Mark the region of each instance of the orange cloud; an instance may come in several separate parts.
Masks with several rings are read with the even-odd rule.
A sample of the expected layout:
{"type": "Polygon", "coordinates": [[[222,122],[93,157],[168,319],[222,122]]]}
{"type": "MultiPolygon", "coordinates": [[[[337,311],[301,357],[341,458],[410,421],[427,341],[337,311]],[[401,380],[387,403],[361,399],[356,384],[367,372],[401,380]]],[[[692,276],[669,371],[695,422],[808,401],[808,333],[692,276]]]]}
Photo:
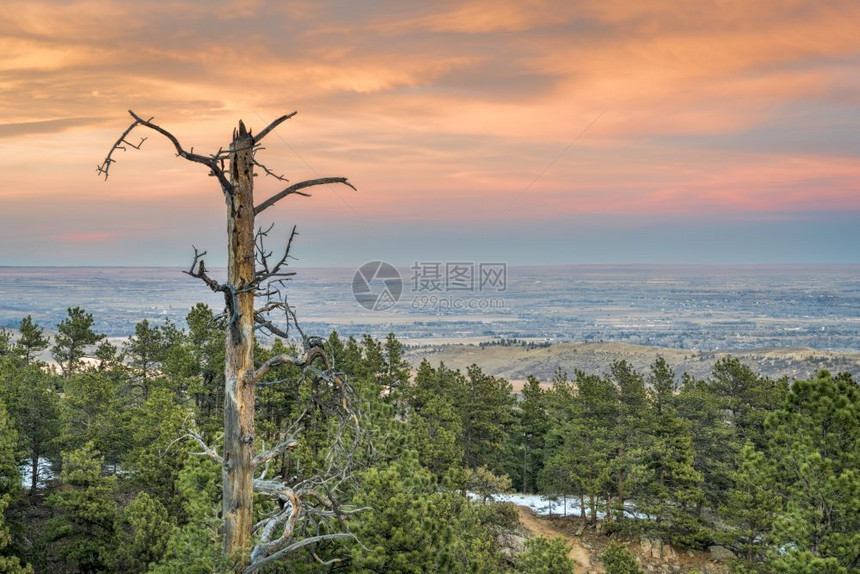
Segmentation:
{"type": "MultiPolygon", "coordinates": [[[[860,61],[860,13],[855,2],[719,2],[712,4],[594,0],[579,2],[472,0],[417,4],[385,2],[369,6],[318,2],[148,2],[143,6],[101,1],[49,2],[28,2],[0,15],[0,167],[6,179],[0,198],[24,211],[28,201],[46,200],[59,214],[78,198],[94,202],[126,229],[135,216],[111,205],[134,200],[192,211],[196,201],[220,202],[218,188],[202,171],[175,158],[169,145],[153,135],[142,150],[123,153],[108,184],[98,181],[93,170],[128,121],[127,108],[156,118],[197,152],[213,153],[226,144],[233,126],[240,117],[256,130],[279,114],[297,109],[301,112],[268,140],[263,160],[293,180],[325,175],[349,175],[360,191],[321,189],[312,200],[291,204],[277,213],[307,217],[320,213],[408,221],[487,221],[511,205],[504,218],[536,220],[582,213],[701,214],[819,209],[860,210],[857,164],[860,87],[853,73],[860,61]],[[550,168],[550,163],[603,111],[599,121],[550,168]],[[786,147],[785,133],[797,134],[793,147],[786,147]],[[511,203],[544,170],[530,190],[511,203]]],[[[262,196],[277,190],[277,182],[261,177],[258,184],[262,196]]]]}

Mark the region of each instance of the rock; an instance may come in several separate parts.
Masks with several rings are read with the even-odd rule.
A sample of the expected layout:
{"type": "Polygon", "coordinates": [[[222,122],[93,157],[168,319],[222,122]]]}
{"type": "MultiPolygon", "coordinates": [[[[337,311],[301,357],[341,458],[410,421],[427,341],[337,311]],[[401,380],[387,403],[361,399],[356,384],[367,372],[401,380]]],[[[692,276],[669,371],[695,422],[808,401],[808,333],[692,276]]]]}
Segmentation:
{"type": "Polygon", "coordinates": [[[640,539],[640,548],[644,556],[651,557],[652,555],[652,547],[651,540],[644,537],[640,539]]]}
{"type": "Polygon", "coordinates": [[[712,560],[720,562],[736,559],[736,555],[732,551],[725,547],[717,545],[713,545],[708,548],[712,560]]]}
{"type": "Polygon", "coordinates": [[[677,552],[673,549],[671,545],[667,543],[664,543],[661,549],[662,553],[662,557],[665,562],[676,561],[678,557],[677,552]]]}
{"type": "Polygon", "coordinates": [[[496,536],[496,543],[502,556],[509,561],[513,561],[517,555],[525,550],[525,543],[526,537],[515,532],[503,531],[496,536]]]}
{"type": "Polygon", "coordinates": [[[585,524],[581,523],[576,530],[574,534],[575,536],[580,537],[583,535],[584,529],[584,525],[585,524]]]}

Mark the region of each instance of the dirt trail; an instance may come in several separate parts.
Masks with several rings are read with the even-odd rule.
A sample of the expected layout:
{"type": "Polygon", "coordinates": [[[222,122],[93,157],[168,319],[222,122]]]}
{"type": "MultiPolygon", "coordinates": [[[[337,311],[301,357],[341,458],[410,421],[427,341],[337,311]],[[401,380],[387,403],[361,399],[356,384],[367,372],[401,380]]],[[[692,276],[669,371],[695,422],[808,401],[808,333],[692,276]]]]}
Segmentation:
{"type": "Polygon", "coordinates": [[[559,536],[565,539],[571,545],[571,549],[567,556],[575,561],[577,565],[574,570],[575,574],[579,574],[587,572],[591,574],[604,574],[605,572],[601,564],[592,564],[588,550],[582,546],[579,538],[571,536],[557,529],[547,521],[534,515],[528,507],[522,506],[517,506],[519,514],[520,522],[527,531],[534,535],[549,537],[559,536]]]}

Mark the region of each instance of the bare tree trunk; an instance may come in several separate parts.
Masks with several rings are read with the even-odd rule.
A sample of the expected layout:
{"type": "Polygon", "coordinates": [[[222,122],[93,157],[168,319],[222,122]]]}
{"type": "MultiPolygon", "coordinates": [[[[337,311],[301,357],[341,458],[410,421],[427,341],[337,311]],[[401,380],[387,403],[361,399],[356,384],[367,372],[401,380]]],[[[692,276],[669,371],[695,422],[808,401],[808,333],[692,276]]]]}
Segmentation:
{"type": "Polygon", "coordinates": [[[227,196],[228,252],[228,283],[235,291],[226,340],[225,356],[224,439],[224,451],[222,471],[223,489],[224,552],[242,565],[247,561],[252,523],[254,411],[254,289],[246,289],[254,283],[255,274],[252,140],[241,121],[231,146],[230,161],[230,179],[235,191],[227,196]]]}
{"type": "Polygon", "coordinates": [[[591,522],[596,524],[597,520],[597,514],[596,503],[597,495],[595,494],[590,495],[591,515],[591,522]]]}
{"type": "Polygon", "coordinates": [[[39,460],[41,452],[40,445],[36,444],[34,447],[31,456],[31,474],[30,495],[33,496],[37,492],[39,473],[39,460]]]}
{"type": "Polygon", "coordinates": [[[623,442],[618,448],[619,465],[617,478],[618,502],[618,519],[623,519],[624,493],[624,464],[625,450],[623,442]]]}
{"type": "Polygon", "coordinates": [[[607,491],[606,496],[606,510],[605,514],[607,522],[613,522],[613,499],[611,493],[607,491]]]}
{"type": "MultiPolygon", "coordinates": [[[[321,358],[325,364],[325,374],[314,367],[315,375],[347,394],[348,388],[333,370],[323,347],[311,345],[302,332],[304,355],[294,356],[284,353],[271,358],[258,368],[254,366],[255,322],[271,334],[283,338],[289,337],[286,330],[278,328],[265,315],[274,309],[281,309],[298,329],[295,316],[281,296],[278,284],[294,273],[285,271],[295,228],[280,259],[271,261],[263,243],[268,231],[255,231],[255,216],[290,195],[310,196],[305,189],[320,185],[341,184],[354,188],[345,177],[322,177],[291,184],[255,207],[253,193],[254,166],[258,167],[277,181],[288,181],[254,159],[255,148],[265,136],[296,113],[280,116],[255,136],[251,135],[240,120],[228,152],[202,155],[184,149],[172,133],[130,111],[133,121],[113,145],[97,171],[107,179],[115,152],[140,148],[146,137],[136,143],[127,138],[139,125],[162,135],[172,143],[179,157],[205,166],[218,181],[227,203],[228,279],[223,285],[207,274],[203,258],[206,252],[194,248],[194,260],[186,274],[203,281],[212,291],[225,294],[228,321],[225,345],[224,420],[223,457],[211,447],[191,428],[185,437],[196,442],[210,459],[222,465],[223,527],[225,555],[233,561],[233,571],[250,574],[294,551],[322,541],[355,538],[350,532],[320,534],[295,541],[296,523],[304,518],[300,496],[284,482],[256,480],[263,493],[287,503],[284,511],[261,522],[256,547],[251,551],[253,494],[255,485],[254,469],[296,447],[298,442],[294,435],[263,453],[254,456],[255,384],[273,368],[286,363],[310,369],[314,361],[321,358]],[[268,299],[276,295],[281,301],[268,300],[263,309],[255,312],[254,301],[262,284],[267,284],[262,294],[268,299]],[[229,174],[224,169],[225,159],[229,162],[229,174]]],[[[334,405],[342,420],[359,421],[349,408],[345,393],[334,405]]],[[[315,501],[306,504],[323,506],[341,521],[344,514],[329,500],[313,494],[315,501]]],[[[207,410],[216,410],[220,386],[212,399],[203,401],[207,410]]],[[[63,373],[69,377],[75,365],[71,358],[63,373]]]]}

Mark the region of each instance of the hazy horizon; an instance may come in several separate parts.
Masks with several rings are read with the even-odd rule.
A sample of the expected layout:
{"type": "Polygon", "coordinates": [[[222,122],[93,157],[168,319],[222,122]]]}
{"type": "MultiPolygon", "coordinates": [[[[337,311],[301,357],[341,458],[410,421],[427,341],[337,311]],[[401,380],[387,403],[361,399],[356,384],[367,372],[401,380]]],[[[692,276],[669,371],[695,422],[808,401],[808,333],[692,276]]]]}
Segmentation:
{"type": "MultiPolygon", "coordinates": [[[[370,277],[369,299],[353,267],[293,268],[299,274],[287,285],[286,296],[296,310],[306,332],[325,335],[334,329],[345,336],[397,334],[407,340],[440,340],[518,338],[534,338],[558,341],[616,341],[677,348],[717,349],[773,346],[860,350],[860,265],[760,266],[596,265],[507,267],[501,282],[480,271],[481,261],[472,269],[474,281],[460,282],[454,268],[441,264],[437,275],[433,262],[422,262],[418,267],[401,266],[396,284],[386,282],[396,274],[370,277]],[[393,305],[379,306],[384,286],[390,290],[393,305]]],[[[224,297],[173,267],[0,267],[0,327],[15,329],[23,316],[32,315],[35,321],[48,327],[62,321],[68,307],[81,306],[93,314],[98,330],[116,336],[130,335],[139,320],[161,321],[168,318],[182,326],[190,308],[200,301],[221,310],[224,297]]],[[[224,270],[213,269],[216,279],[224,270]]]]}
{"type": "MultiPolygon", "coordinates": [[[[508,268],[525,269],[582,268],[653,268],[706,269],[721,268],[754,269],[758,268],[769,269],[806,269],[819,267],[826,268],[831,267],[860,268],[860,262],[846,262],[774,263],[642,263],[611,262],[607,263],[560,263],[538,264],[512,264],[508,268]]],[[[180,265],[96,265],[92,264],[70,265],[20,265],[0,264],[0,268],[13,269],[153,269],[184,271],[189,267],[180,265]]],[[[299,266],[295,264],[289,267],[294,271],[309,270],[355,270],[359,265],[315,265],[299,266]]],[[[414,262],[385,261],[400,269],[410,269],[414,262]]],[[[226,265],[207,265],[207,269],[226,271],[226,265]]],[[[446,261],[439,260],[442,264],[446,261]]]]}

